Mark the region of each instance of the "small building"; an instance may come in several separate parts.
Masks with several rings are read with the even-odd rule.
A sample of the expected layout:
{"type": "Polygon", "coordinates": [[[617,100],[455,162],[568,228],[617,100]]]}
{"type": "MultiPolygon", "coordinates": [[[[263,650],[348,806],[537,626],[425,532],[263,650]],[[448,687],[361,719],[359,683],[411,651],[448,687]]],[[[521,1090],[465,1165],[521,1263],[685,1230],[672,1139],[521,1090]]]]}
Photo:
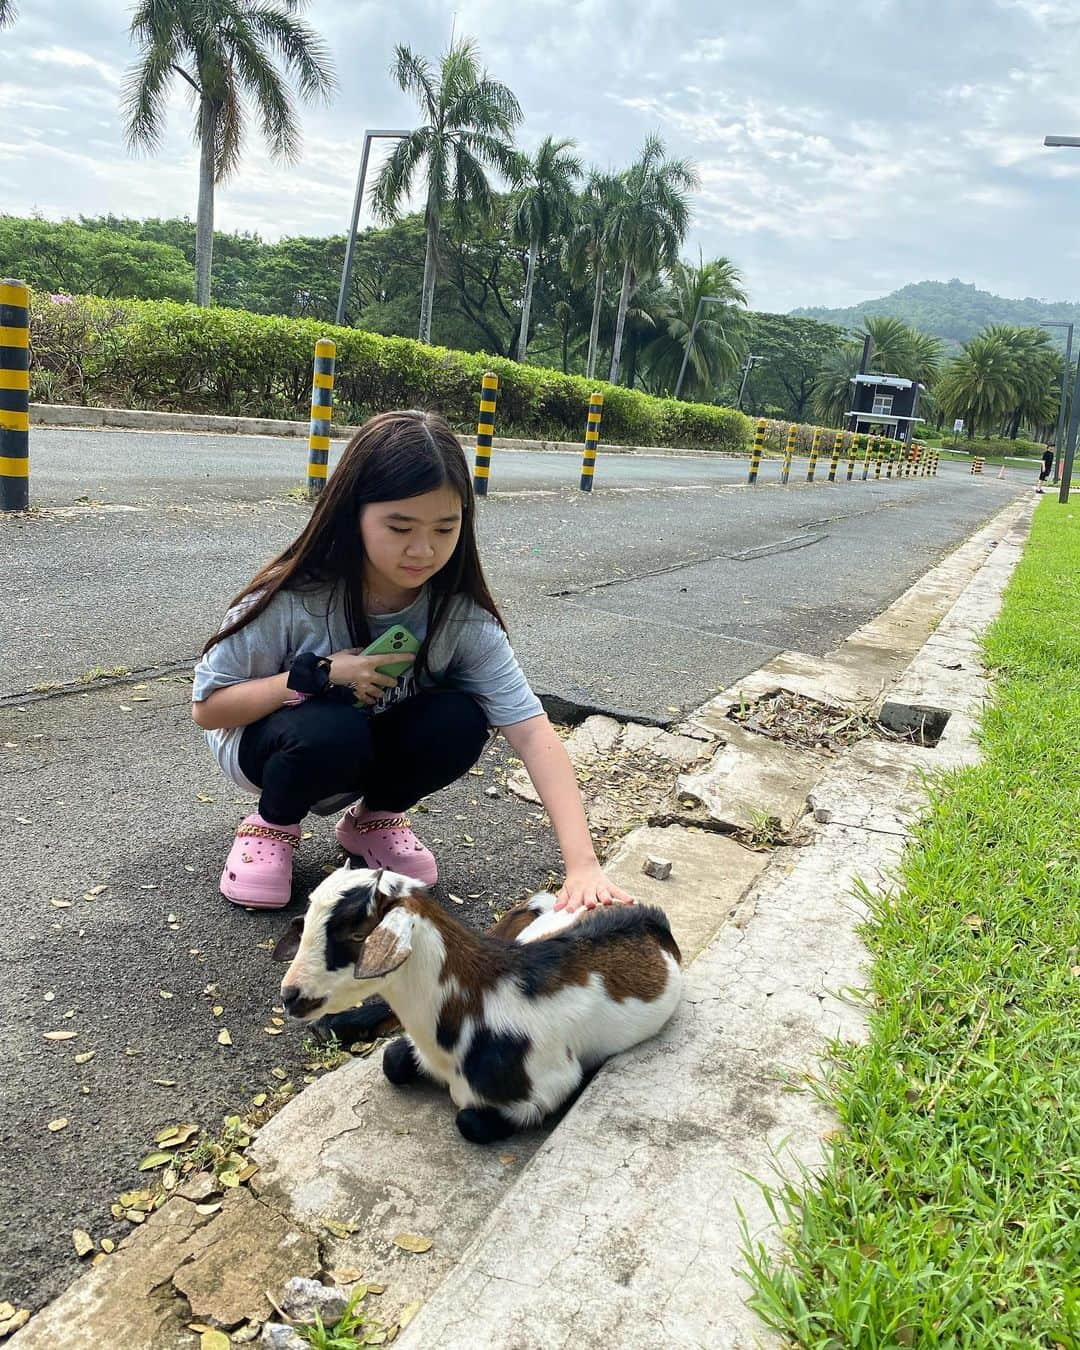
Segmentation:
{"type": "Polygon", "coordinates": [[[847,415],[848,429],[854,433],[882,436],[910,443],[915,425],[926,420],[917,416],[919,398],[925,387],[918,382],[894,375],[869,372],[853,376],[853,407],[847,415]]]}

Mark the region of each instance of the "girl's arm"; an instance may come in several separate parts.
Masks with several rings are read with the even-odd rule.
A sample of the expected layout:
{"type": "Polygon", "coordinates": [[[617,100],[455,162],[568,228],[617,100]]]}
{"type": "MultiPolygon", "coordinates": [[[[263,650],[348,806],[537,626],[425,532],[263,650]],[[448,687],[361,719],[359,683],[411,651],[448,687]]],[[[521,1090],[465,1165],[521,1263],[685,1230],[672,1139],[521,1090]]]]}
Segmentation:
{"type": "Polygon", "coordinates": [[[285,705],[291,694],[287,687],[288,672],[247,680],[217,689],[205,699],[192,704],[192,717],[195,723],[204,730],[228,729],[247,726],[285,705]]]}
{"type": "Polygon", "coordinates": [[[597,860],[573,766],[562,743],[546,716],[538,716],[501,729],[502,734],[521,759],[552,822],[564,861],[566,880],[558,895],[557,909],[575,910],[616,903],[634,903],[633,897],[610,882],[597,860]]]}

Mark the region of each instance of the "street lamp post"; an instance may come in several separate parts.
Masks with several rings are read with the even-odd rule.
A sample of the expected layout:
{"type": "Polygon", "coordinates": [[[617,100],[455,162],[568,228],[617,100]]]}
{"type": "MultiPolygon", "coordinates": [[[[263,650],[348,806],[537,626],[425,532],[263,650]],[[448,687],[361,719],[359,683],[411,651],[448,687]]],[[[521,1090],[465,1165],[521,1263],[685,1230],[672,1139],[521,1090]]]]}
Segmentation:
{"type": "Polygon", "coordinates": [[[696,309],[673,397],[679,398],[694,340],[703,307],[707,304],[724,304],[728,302],[719,297],[706,295],[700,297],[697,303],[696,309]]]}
{"type": "Polygon", "coordinates": [[[341,283],[335,321],[336,325],[342,325],[345,320],[346,301],[355,247],[359,218],[363,202],[363,195],[371,144],[374,139],[404,139],[413,133],[407,131],[385,130],[365,130],[362,155],[343,267],[341,283]]]}
{"type": "Polygon", "coordinates": [[[1067,341],[1061,385],[1060,402],[1056,434],[1055,459],[1053,480],[1056,484],[1060,480],[1065,413],[1067,400],[1068,379],[1070,368],[1074,326],[1073,322],[1041,321],[1039,326],[1065,328],[1067,332],[1067,341]]]}
{"type": "Polygon", "coordinates": [[[746,362],[744,367],[735,409],[741,411],[741,405],[749,373],[754,363],[761,359],[759,356],[748,354],[746,358],[746,362]]]}
{"type": "MultiPolygon", "coordinates": [[[[1080,363],[1078,363],[1077,377],[1074,383],[1073,392],[1060,479],[1059,494],[1059,504],[1068,504],[1080,412],[1080,363]]],[[[1080,137],[1060,136],[1047,135],[1044,139],[1044,145],[1050,147],[1080,147],[1080,137]]],[[[1064,407],[1064,397],[1059,411],[1059,430],[1064,407]]]]}

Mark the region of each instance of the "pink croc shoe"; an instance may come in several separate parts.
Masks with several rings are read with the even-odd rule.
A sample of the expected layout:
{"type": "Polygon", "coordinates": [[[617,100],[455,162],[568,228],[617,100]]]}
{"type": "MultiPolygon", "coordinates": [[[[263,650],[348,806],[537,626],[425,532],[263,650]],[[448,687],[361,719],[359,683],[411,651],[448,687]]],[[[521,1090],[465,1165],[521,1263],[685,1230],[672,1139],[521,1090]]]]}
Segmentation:
{"type": "Polygon", "coordinates": [[[238,828],[220,880],[220,892],[232,902],[243,906],[264,909],[278,909],[288,904],[291,894],[293,852],[300,839],[300,825],[279,826],[271,824],[256,813],[247,816],[238,828]]]}
{"type": "Polygon", "coordinates": [[[434,886],[438,873],[434,856],[416,837],[406,816],[388,811],[370,811],[360,803],[348,809],[334,827],[337,842],[351,855],[359,857],[370,867],[387,869],[415,879],[428,886],[434,886]]]}

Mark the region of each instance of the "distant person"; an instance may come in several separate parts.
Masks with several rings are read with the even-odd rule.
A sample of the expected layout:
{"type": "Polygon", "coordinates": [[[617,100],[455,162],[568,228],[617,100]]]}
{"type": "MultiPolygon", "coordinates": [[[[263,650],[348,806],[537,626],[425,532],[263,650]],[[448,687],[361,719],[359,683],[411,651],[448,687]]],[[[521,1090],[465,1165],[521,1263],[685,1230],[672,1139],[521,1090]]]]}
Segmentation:
{"type": "Polygon", "coordinates": [[[241,822],[220,879],[226,899],[246,907],[277,910],[290,902],[294,855],[306,816],[347,808],[334,829],[338,844],[371,868],[385,868],[434,885],[437,861],[402,814],[422,798],[463,777],[485,749],[491,727],[500,731],[522,761],[553,824],[566,869],[557,909],[634,902],[608,879],[597,860],[572,763],[518,664],[482,570],[475,533],[476,506],[470,471],[462,447],[442,416],[416,411],[390,411],[371,418],[354,434],[298,538],[261,569],[235,600],[195,668],[192,713],[228,781],[258,798],[258,809],[241,822]],[[398,679],[379,672],[391,659],[362,651],[394,628],[405,628],[419,647],[398,679]]]}
{"type": "Polygon", "coordinates": [[[1041,458],[1042,466],[1039,475],[1039,485],[1036,490],[1040,494],[1044,492],[1042,484],[1049,480],[1052,474],[1055,455],[1055,449],[1053,444],[1047,444],[1041,458]]]}

